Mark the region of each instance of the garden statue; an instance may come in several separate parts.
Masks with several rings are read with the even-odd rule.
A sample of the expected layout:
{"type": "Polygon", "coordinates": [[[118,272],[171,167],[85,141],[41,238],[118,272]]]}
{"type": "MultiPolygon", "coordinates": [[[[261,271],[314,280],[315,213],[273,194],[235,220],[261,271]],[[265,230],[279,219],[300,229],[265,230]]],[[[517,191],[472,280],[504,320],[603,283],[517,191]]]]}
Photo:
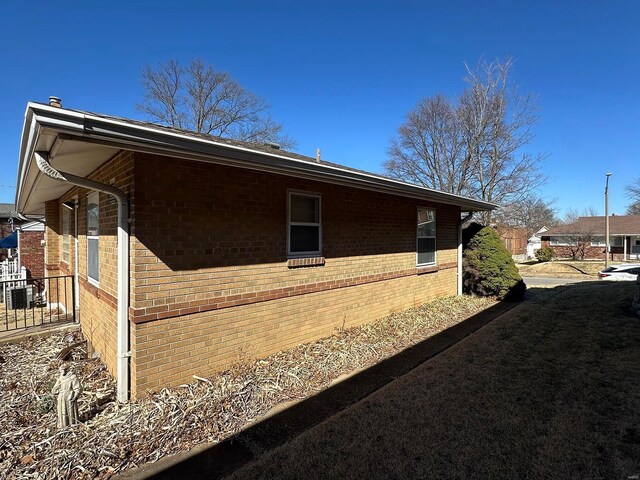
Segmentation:
{"type": "Polygon", "coordinates": [[[57,395],[58,428],[61,428],[78,423],[78,411],[77,402],[82,390],[81,385],[76,375],[70,370],[68,365],[62,364],[59,369],[60,374],[52,390],[52,394],[57,395]]]}

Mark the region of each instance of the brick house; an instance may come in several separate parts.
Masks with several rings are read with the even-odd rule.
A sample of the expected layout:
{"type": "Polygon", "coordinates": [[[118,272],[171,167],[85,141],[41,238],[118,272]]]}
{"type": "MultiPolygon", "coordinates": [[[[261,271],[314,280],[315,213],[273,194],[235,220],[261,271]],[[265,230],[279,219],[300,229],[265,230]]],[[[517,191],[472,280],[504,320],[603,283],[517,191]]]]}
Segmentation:
{"type": "Polygon", "coordinates": [[[461,213],[495,209],[493,204],[436,191],[280,150],[276,145],[256,145],[222,139],[135,121],[29,102],[23,129],[16,201],[19,212],[46,214],[46,275],[75,275],[78,281],[80,323],[85,336],[118,381],[118,400],[190,381],[193,374],[207,375],[241,360],[257,358],[332,334],[338,328],[355,326],[437,298],[461,293],[461,213]]]}
{"type": "Polygon", "coordinates": [[[17,228],[18,240],[18,253],[20,265],[26,267],[28,277],[33,278],[41,278],[45,276],[44,265],[44,260],[45,250],[43,246],[45,228],[43,222],[37,221],[31,221],[21,225],[17,228]]]}
{"type": "MultiPolygon", "coordinates": [[[[578,252],[580,257],[584,254],[584,259],[605,259],[605,216],[592,216],[590,217],[579,217],[574,223],[552,227],[542,235],[542,247],[552,247],[558,258],[570,258],[574,256],[574,252],[578,252]]],[[[640,260],[640,215],[614,215],[609,217],[610,231],[610,259],[616,261],[640,260]]]]}
{"type": "MultiPolygon", "coordinates": [[[[13,233],[15,229],[21,222],[20,217],[15,210],[14,204],[4,203],[0,203],[0,239],[4,239],[13,233]]],[[[5,258],[9,254],[8,250],[0,247],[0,252],[5,258]]]]}
{"type": "MultiPolygon", "coordinates": [[[[23,266],[27,269],[27,273],[29,277],[39,278],[44,276],[44,248],[42,244],[44,237],[44,226],[42,222],[37,220],[31,220],[21,216],[17,213],[13,204],[0,203],[0,239],[4,239],[15,234],[15,242],[16,248],[12,250],[13,254],[18,253],[18,265],[23,266]]],[[[7,257],[10,253],[6,248],[0,248],[0,260],[7,257]]]]}

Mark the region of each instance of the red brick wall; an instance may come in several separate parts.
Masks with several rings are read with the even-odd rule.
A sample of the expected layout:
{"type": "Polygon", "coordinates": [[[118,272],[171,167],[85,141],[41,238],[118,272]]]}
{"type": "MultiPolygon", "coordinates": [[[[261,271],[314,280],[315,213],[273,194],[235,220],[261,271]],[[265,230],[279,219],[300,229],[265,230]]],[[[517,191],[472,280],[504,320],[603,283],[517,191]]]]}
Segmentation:
{"type": "MultiPolygon", "coordinates": [[[[549,247],[554,250],[556,258],[561,259],[568,259],[572,258],[572,249],[567,246],[555,246],[550,245],[549,237],[542,237],[542,247],[549,247]]],[[[590,245],[585,248],[585,253],[584,260],[605,260],[605,247],[601,246],[592,246],[590,245]]],[[[611,246],[611,251],[610,260],[619,261],[623,261],[624,257],[624,248],[611,246]]],[[[627,252],[630,252],[628,241],[627,242],[627,252]]]]}
{"type": "Polygon", "coordinates": [[[20,249],[19,253],[21,266],[25,267],[27,270],[29,275],[34,278],[40,278],[44,277],[44,248],[41,243],[44,239],[44,232],[32,231],[21,231],[19,234],[19,245],[20,249]]]}

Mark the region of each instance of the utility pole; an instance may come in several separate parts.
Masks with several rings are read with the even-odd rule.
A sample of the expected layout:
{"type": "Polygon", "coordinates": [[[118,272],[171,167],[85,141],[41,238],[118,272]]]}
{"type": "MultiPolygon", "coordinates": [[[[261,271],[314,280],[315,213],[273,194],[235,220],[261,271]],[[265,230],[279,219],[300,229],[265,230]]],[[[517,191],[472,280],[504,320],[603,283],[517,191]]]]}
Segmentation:
{"type": "Polygon", "coordinates": [[[606,173],[605,197],[605,268],[609,268],[609,253],[610,249],[609,234],[610,233],[609,226],[608,198],[608,188],[609,178],[613,173],[606,173]]]}

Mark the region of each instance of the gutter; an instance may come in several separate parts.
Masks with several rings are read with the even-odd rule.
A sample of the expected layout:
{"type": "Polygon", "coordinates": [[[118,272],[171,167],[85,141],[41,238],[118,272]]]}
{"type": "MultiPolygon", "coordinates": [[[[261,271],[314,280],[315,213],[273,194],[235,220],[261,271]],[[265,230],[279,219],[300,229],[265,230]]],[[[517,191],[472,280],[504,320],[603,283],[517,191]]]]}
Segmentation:
{"type": "Polygon", "coordinates": [[[127,402],[129,398],[129,362],[130,356],[128,308],[129,304],[129,262],[129,202],[124,192],[118,188],[54,169],[49,162],[49,152],[34,152],[36,163],[40,171],[49,178],[59,181],[101,192],[111,195],[116,199],[118,212],[117,253],[117,397],[118,402],[127,402]]]}
{"type": "MultiPolygon", "coordinates": [[[[334,165],[320,164],[271,152],[255,150],[245,146],[233,145],[206,138],[202,138],[113,118],[102,117],[94,114],[33,103],[28,103],[21,152],[27,152],[32,144],[34,127],[48,129],[57,132],[61,138],[125,149],[232,166],[276,173],[359,188],[460,206],[464,210],[491,210],[499,206],[492,203],[443,192],[364,172],[340,168],[334,165]]],[[[16,196],[16,206],[19,200],[25,203],[30,192],[22,192],[29,159],[23,159],[25,165],[21,165],[16,196]]]]}

